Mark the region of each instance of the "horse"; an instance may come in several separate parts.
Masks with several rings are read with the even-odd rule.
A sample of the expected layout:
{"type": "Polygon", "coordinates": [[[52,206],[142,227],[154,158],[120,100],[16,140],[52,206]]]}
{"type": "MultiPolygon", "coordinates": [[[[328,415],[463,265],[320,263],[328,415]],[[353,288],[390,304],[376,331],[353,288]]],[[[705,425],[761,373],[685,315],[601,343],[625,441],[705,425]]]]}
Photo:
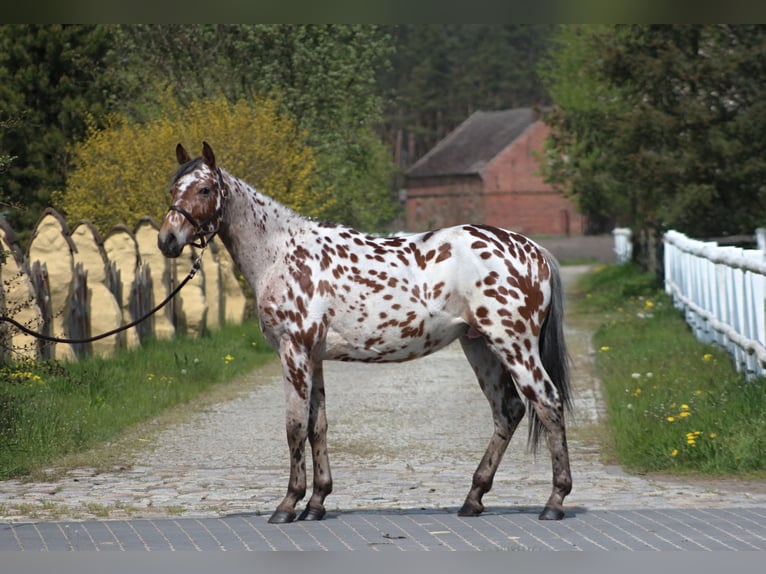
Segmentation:
{"type": "Polygon", "coordinates": [[[296,519],[296,507],[307,491],[305,444],[309,439],[313,466],[313,492],[297,520],[321,520],[326,514],[324,503],[333,486],[328,456],[323,361],[402,362],[431,354],[458,339],[491,408],[495,428],[485,453],[473,475],[470,489],[458,515],[475,517],[484,511],[482,496],[490,490],[496,470],[516,428],[529,408],[529,445],[536,449],[541,435],[546,435],[552,463],[553,489],[538,519],[559,520],[565,517],[563,502],[572,487],[564,414],[572,409],[567,354],[563,333],[563,296],[558,264],[550,252],[521,234],[485,225],[466,224],[405,236],[375,237],[346,226],[311,220],[288,208],[218,166],[211,146],[203,141],[202,155],[193,160],[180,142],[175,150],[179,166],[169,184],[171,203],[158,234],[158,247],[166,257],[177,258],[187,244],[203,247],[217,234],[255,293],[261,331],[281,360],[286,402],[286,426],[290,466],[287,493],[269,519],[269,523],[289,523],[296,519]]]}

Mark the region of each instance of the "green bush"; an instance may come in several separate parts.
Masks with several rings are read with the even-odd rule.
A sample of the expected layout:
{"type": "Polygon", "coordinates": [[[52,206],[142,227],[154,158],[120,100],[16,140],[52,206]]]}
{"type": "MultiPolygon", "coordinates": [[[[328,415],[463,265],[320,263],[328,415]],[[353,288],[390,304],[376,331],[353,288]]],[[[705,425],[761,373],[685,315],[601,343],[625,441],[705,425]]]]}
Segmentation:
{"type": "Polygon", "coordinates": [[[167,184],[177,166],[175,146],[181,141],[194,156],[200,152],[203,140],[208,141],[215,151],[218,164],[235,176],[251,184],[275,199],[307,215],[320,215],[331,203],[327,192],[320,192],[314,184],[316,164],[312,149],[304,143],[306,135],[291,118],[279,113],[277,101],[255,97],[231,105],[222,97],[196,102],[183,107],[168,92],[162,104],[162,113],[158,119],[142,124],[133,123],[126,116],[112,115],[104,129],[91,128],[85,141],[74,146],[74,168],[68,178],[66,190],[53,194],[54,204],[63,211],[69,221],[90,220],[103,234],[117,223],[125,223],[131,228],[142,216],[150,215],[161,221],[169,206],[167,184]]]}

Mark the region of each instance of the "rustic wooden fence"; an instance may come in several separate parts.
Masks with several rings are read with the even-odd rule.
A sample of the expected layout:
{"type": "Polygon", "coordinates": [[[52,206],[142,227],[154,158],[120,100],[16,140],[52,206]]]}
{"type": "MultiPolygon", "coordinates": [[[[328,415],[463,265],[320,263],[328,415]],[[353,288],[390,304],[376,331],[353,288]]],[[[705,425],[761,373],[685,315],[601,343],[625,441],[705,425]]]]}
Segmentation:
{"type": "MultiPolygon", "coordinates": [[[[13,231],[0,216],[0,314],[12,317],[30,329],[61,338],[80,339],[110,330],[140,317],[162,300],[188,272],[196,255],[191,248],[179,260],[169,260],[162,256],[156,246],[157,224],[148,218],[142,218],[133,230],[118,225],[104,240],[88,222],[80,222],[72,232],[62,216],[48,208],[37,223],[26,253],[22,253],[13,231]]],[[[130,348],[151,337],[170,337],[177,333],[197,335],[224,322],[237,323],[244,319],[246,301],[234,271],[234,265],[226,251],[213,242],[203,258],[197,277],[160,313],[135,328],[91,344],[72,345],[44,343],[3,322],[0,332],[0,358],[63,359],[71,360],[92,354],[108,355],[120,348],[130,348]]]]}
{"type": "Polygon", "coordinates": [[[716,243],[690,239],[677,231],[668,231],[664,237],[664,270],[666,291],[673,299],[675,305],[684,312],[686,320],[699,340],[708,343],[715,343],[729,351],[738,370],[749,377],[766,375],[766,325],[765,316],[766,294],[766,261],[764,251],[721,246],[716,243]]]}

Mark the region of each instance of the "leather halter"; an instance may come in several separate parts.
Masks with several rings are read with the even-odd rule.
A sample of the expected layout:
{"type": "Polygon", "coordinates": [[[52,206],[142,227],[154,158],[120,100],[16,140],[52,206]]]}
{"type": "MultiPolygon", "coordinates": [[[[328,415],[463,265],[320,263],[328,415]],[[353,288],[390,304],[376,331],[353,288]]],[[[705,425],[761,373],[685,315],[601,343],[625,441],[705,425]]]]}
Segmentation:
{"type": "Polygon", "coordinates": [[[226,188],[222,176],[221,168],[216,168],[218,189],[220,195],[221,205],[212,215],[200,223],[186,210],[178,205],[172,204],[167,211],[174,211],[180,213],[194,228],[194,237],[200,239],[196,242],[189,242],[193,247],[204,248],[209,242],[218,232],[220,227],[221,219],[224,213],[224,201],[226,197],[226,188]],[[215,229],[211,232],[205,230],[215,221],[216,223],[215,229]],[[205,234],[209,234],[208,238],[205,234]]]}

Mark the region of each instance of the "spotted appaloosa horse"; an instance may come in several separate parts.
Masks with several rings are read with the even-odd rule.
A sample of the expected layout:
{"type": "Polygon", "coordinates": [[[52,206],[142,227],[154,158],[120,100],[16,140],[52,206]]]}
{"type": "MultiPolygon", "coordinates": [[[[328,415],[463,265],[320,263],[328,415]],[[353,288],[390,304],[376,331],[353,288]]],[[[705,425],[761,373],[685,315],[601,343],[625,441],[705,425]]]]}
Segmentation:
{"type": "Polygon", "coordinates": [[[520,393],[530,405],[530,441],[534,447],[542,431],[546,432],[552,459],[553,490],[539,519],[560,519],[564,517],[563,500],[572,488],[564,418],[570,399],[562,321],[562,290],[557,263],[549,252],[520,234],[482,225],[462,225],[405,237],[375,238],[344,226],[321,223],[304,218],[218,167],[211,147],[205,141],[201,157],[193,160],[180,143],[175,151],[180,165],[171,182],[172,205],[158,234],[158,246],[167,257],[178,257],[187,243],[204,244],[217,233],[256,294],[259,318],[264,336],[280,355],[285,386],[287,439],[290,453],[290,477],[286,495],[268,521],[277,524],[296,519],[296,505],[306,494],[305,440],[311,441],[313,468],[313,493],[299,519],[320,520],[325,514],[324,499],[333,489],[327,447],[323,360],[398,362],[426,356],[458,338],[493,411],[494,431],[459,514],[467,517],[483,512],[482,496],[489,491],[502,456],[526,409],[520,393]]]}

